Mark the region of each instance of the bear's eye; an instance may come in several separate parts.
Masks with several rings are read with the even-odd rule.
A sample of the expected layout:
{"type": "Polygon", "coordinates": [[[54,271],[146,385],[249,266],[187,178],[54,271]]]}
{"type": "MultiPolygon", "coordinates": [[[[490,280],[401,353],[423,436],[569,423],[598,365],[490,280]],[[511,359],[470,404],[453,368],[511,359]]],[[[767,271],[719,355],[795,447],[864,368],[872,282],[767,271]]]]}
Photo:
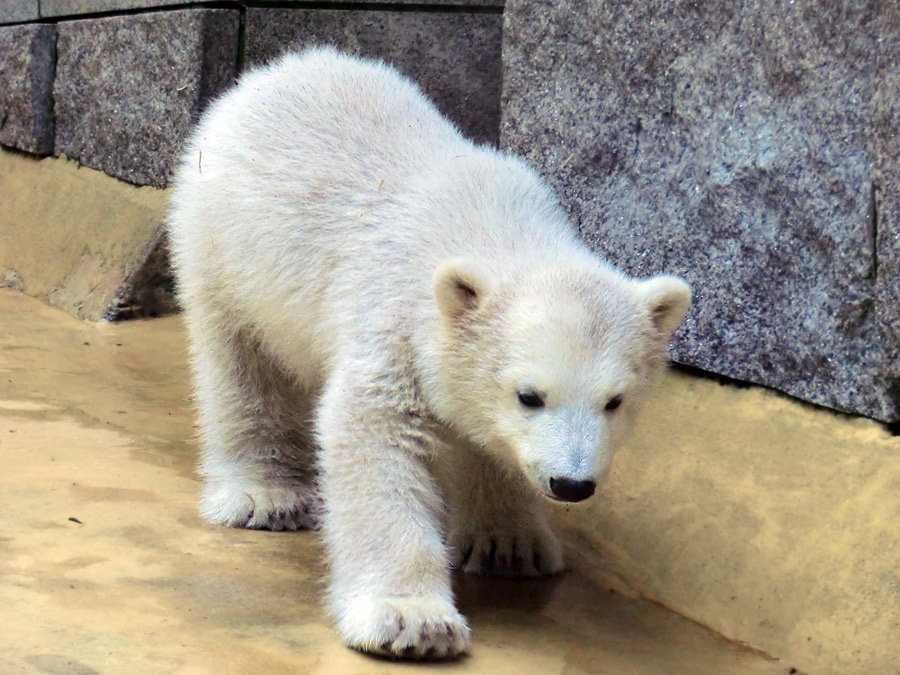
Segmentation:
{"type": "Polygon", "coordinates": [[[545,404],[544,397],[540,394],[532,390],[518,391],[518,399],[520,404],[525,407],[535,409],[543,408],[545,404]]]}
{"type": "Polygon", "coordinates": [[[612,411],[616,409],[621,405],[623,398],[621,394],[614,397],[608,401],[605,407],[605,411],[612,411]]]}

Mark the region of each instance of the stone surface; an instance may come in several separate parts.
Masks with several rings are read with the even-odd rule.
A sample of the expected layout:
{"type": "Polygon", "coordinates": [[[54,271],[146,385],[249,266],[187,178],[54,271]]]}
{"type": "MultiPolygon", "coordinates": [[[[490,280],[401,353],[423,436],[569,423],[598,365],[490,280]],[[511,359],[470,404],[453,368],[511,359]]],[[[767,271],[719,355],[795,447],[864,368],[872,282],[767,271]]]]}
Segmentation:
{"type": "Polygon", "coordinates": [[[206,103],[234,81],[237,58],[239,11],[192,9],[60,22],[59,29],[57,73],[54,91],[56,106],[56,151],[128,182],[164,187],[171,177],[184,139],[206,103]]]}
{"type": "Polygon", "coordinates": [[[0,144],[36,154],[48,154],[54,151],[53,83],[55,66],[56,31],[53,25],[31,24],[27,25],[0,27],[0,144]]]}
{"type": "Polygon", "coordinates": [[[773,0],[649,3],[638,1],[593,4],[575,13],[570,2],[508,2],[504,40],[504,96],[503,145],[533,162],[555,186],[572,219],[592,247],[632,273],[644,276],[663,271],[684,275],[695,285],[696,303],[672,350],[676,360],[735,378],[769,385],[816,403],[892,421],[900,419],[897,358],[897,196],[896,51],[900,25],[895,4],[875,0],[792,2],[773,0]],[[873,113],[882,120],[873,133],[873,113]]]}
{"type": "Polygon", "coordinates": [[[88,14],[135,9],[146,9],[160,7],[174,7],[187,4],[200,4],[205,0],[40,0],[40,13],[42,17],[58,17],[70,15],[88,14]]]}
{"type": "Polygon", "coordinates": [[[250,65],[266,62],[290,49],[295,50],[318,44],[331,44],[353,54],[384,59],[418,82],[443,113],[453,120],[468,137],[476,141],[497,144],[499,133],[501,78],[501,42],[502,16],[496,13],[413,11],[263,9],[249,8],[246,13],[245,64],[250,65]]]}
{"type": "MultiPolygon", "coordinates": [[[[217,2],[221,5],[221,0],[41,0],[40,11],[42,17],[53,17],[129,9],[217,2]]],[[[387,4],[395,5],[442,6],[462,6],[476,8],[503,8],[503,0],[342,0],[338,2],[325,1],[323,5],[333,4],[347,5],[364,4],[368,5],[387,4]]],[[[3,2],[11,4],[20,0],[0,0],[0,18],[2,18],[3,2]]],[[[38,0],[30,0],[36,8],[38,0]]],[[[245,7],[248,2],[240,2],[245,7]]]]}
{"type": "Polygon", "coordinates": [[[29,21],[39,18],[39,0],[0,0],[0,24],[29,21]]]}
{"type": "MultiPolygon", "coordinates": [[[[875,157],[875,172],[873,208],[873,238],[877,259],[876,282],[877,300],[875,308],[880,334],[885,352],[885,367],[888,391],[895,400],[900,400],[900,322],[897,315],[900,310],[900,28],[890,31],[879,31],[876,59],[876,71],[878,79],[872,101],[875,157]]],[[[882,10],[882,20],[886,26],[900,27],[900,3],[886,3],[882,10]]]]}
{"type": "Polygon", "coordinates": [[[134,187],[65,159],[47,158],[39,160],[0,149],[0,284],[26,293],[83,319],[98,320],[169,313],[175,310],[171,280],[160,261],[164,243],[161,230],[166,204],[166,192],[150,187],[134,187]]]}

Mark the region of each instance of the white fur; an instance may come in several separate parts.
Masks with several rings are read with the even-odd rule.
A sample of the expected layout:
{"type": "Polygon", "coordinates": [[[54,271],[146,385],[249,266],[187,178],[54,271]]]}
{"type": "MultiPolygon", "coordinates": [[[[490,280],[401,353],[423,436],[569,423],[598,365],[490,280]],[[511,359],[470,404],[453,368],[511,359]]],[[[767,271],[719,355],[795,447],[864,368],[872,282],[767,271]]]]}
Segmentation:
{"type": "Polygon", "coordinates": [[[329,603],[342,637],[354,648],[416,658],[452,656],[469,649],[469,629],[452,602],[449,571],[452,562],[471,572],[524,576],[556,573],[563,568],[561,550],[542,513],[550,479],[600,480],[616,442],[627,431],[664,356],[664,344],[687,310],[690,292],[682,281],[664,276],[644,283],[629,279],[590,253],[576,238],[551,193],[534,172],[516,158],[466,142],[411,83],[389,68],[319,48],[243,76],[238,86],[211,107],[195,132],[177,176],[170,220],[171,242],[192,349],[203,442],[203,514],[215,523],[279,529],[323,526],[332,574],[329,603]],[[547,403],[541,411],[522,407],[517,393],[525,388],[541,392],[547,403]],[[615,412],[603,409],[618,394],[624,401],[615,412]]]}

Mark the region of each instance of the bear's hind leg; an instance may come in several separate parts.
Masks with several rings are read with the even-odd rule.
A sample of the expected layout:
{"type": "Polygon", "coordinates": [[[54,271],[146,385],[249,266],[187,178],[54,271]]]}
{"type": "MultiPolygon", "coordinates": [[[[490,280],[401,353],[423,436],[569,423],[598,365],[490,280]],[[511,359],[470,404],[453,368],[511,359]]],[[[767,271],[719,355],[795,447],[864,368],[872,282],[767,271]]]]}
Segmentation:
{"type": "Polygon", "coordinates": [[[271,358],[247,328],[224,334],[218,331],[212,339],[195,338],[193,347],[203,453],[200,472],[205,476],[200,509],[203,516],[212,522],[233,527],[279,530],[316,529],[323,505],[317,490],[312,418],[316,395],[315,388],[307,383],[298,383],[271,358]]]}

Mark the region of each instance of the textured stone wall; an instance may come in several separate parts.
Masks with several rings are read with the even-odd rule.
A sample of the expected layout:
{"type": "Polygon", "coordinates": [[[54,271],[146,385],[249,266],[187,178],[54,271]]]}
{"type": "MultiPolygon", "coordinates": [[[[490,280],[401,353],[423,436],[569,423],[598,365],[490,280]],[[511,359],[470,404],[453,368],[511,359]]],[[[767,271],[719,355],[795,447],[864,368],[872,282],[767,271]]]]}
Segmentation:
{"type": "Polygon", "coordinates": [[[56,125],[55,151],[110,175],[140,185],[166,186],[171,178],[184,141],[204,105],[234,81],[237,67],[239,14],[236,10],[194,9],[61,22],[58,26],[57,69],[54,90],[56,125]]]}
{"type": "Polygon", "coordinates": [[[898,97],[900,93],[900,4],[868,0],[694,2],[690,0],[578,3],[511,0],[506,6],[502,145],[526,157],[552,181],[579,230],[592,247],[632,273],[643,276],[665,271],[685,276],[694,286],[697,301],[675,343],[673,356],[678,361],[735,378],[765,384],[813,402],[890,421],[900,420],[900,303],[898,193],[898,97]]]}
{"type": "MultiPolygon", "coordinates": [[[[6,24],[52,18],[64,18],[87,14],[107,13],[128,10],[165,9],[188,5],[213,4],[219,6],[226,4],[236,7],[248,4],[237,0],[228,3],[221,0],[39,0],[0,0],[0,24],[6,24]]],[[[410,6],[448,8],[456,7],[467,8],[503,8],[503,0],[343,0],[340,4],[347,6],[358,5],[382,5],[395,7],[410,6]]],[[[296,2],[297,6],[316,4],[324,7],[324,3],[310,3],[296,2]]]]}
{"type": "Polygon", "coordinates": [[[53,26],[37,24],[24,24],[0,29],[0,53],[3,57],[0,73],[0,96],[4,100],[0,110],[0,144],[28,152],[40,154],[52,153],[54,145],[54,123],[52,90],[54,81],[56,32],[53,26]]]}
{"type": "Polygon", "coordinates": [[[40,18],[39,5],[39,0],[0,0],[0,24],[14,23],[19,22],[32,21],[40,18]]]}
{"type": "Polygon", "coordinates": [[[389,61],[418,83],[444,114],[454,120],[466,135],[476,141],[497,144],[499,138],[501,80],[501,41],[502,19],[498,13],[468,12],[338,10],[322,9],[309,10],[291,9],[251,8],[247,10],[244,60],[247,65],[257,65],[278,57],[287,49],[300,49],[311,44],[330,44],[350,53],[389,61]]]}

